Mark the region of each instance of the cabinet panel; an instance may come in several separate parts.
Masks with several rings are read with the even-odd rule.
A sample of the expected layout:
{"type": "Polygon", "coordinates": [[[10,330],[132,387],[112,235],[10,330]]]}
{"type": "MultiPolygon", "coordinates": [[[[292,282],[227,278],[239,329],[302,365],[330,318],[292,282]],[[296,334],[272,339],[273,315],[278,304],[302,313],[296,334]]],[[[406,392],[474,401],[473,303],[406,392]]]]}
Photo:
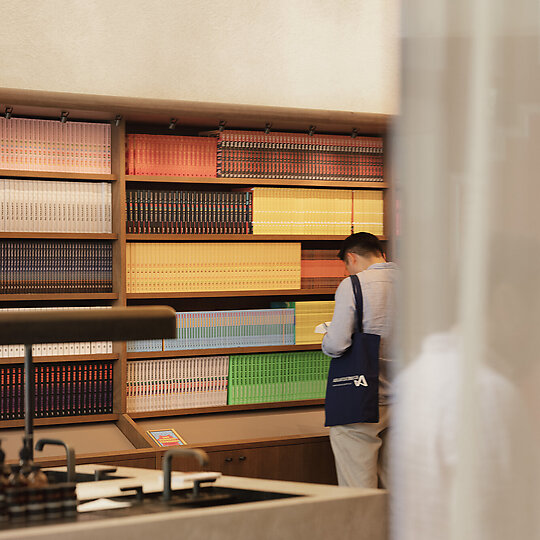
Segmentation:
{"type": "Polygon", "coordinates": [[[115,459],[101,463],[99,465],[108,465],[116,467],[130,467],[152,469],[156,469],[156,460],[154,456],[149,457],[134,459],[115,459]]]}
{"type": "MultiPolygon", "coordinates": [[[[333,484],[337,484],[334,460],[329,441],[298,443],[220,451],[214,451],[208,452],[210,462],[207,469],[221,472],[225,475],[259,478],[278,480],[333,484]]],[[[201,470],[193,459],[173,459],[173,470],[201,470]]]]}

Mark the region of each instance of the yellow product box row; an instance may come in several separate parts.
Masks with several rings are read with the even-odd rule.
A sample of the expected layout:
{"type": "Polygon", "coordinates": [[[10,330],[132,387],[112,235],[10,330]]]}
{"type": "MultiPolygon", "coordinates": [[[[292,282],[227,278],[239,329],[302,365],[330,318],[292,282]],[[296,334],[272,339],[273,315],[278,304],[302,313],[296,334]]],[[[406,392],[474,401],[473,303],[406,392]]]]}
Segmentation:
{"type": "Polygon", "coordinates": [[[354,190],[256,187],[249,190],[253,193],[253,234],[340,235],[346,236],[354,232],[363,231],[378,235],[384,235],[383,222],[384,210],[383,190],[354,190]]]}
{"type": "Polygon", "coordinates": [[[362,191],[353,191],[353,232],[368,232],[372,234],[381,236],[384,235],[384,209],[383,192],[378,190],[366,190],[362,191]]]}
{"type": "Polygon", "coordinates": [[[297,243],[230,243],[128,243],[126,247],[127,273],[127,293],[180,292],[225,291],[294,289],[299,289],[301,285],[301,245],[297,243]]]}

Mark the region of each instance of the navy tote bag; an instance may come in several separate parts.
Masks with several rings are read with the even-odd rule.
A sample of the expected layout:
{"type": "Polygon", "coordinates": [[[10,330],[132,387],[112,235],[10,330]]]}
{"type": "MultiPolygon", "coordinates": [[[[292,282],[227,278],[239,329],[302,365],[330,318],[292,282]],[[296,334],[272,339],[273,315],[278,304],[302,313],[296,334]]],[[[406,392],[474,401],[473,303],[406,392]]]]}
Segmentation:
{"type": "Polygon", "coordinates": [[[325,406],[325,426],[341,425],[361,422],[370,423],[375,423],[379,421],[378,395],[379,381],[379,357],[380,335],[363,333],[363,299],[360,283],[357,275],[351,275],[351,279],[356,303],[357,328],[352,337],[352,343],[349,349],[340,357],[332,358],[330,365],[327,384],[325,406]]]}

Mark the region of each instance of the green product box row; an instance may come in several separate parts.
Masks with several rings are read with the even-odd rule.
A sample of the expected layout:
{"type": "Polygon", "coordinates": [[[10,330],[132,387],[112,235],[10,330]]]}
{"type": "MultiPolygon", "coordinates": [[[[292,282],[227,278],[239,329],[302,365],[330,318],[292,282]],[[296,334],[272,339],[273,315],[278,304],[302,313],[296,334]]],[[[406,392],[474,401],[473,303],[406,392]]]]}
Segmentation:
{"type": "Polygon", "coordinates": [[[325,397],[326,381],[331,359],[319,351],[304,351],[298,352],[241,355],[231,355],[229,361],[229,372],[228,401],[229,405],[315,399],[321,399],[325,397]]]}

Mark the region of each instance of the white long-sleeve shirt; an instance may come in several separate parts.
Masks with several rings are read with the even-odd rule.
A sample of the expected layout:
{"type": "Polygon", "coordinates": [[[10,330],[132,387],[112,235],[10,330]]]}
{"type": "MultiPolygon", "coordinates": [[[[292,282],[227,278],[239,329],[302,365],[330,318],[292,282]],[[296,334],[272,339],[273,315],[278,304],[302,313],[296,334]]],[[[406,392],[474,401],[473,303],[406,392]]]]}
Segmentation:
{"type": "MultiPolygon", "coordinates": [[[[395,331],[396,306],[395,299],[395,286],[399,269],[395,263],[376,263],[358,274],[363,296],[363,331],[367,333],[376,334],[381,336],[379,360],[379,404],[385,404],[389,402],[391,395],[390,383],[391,377],[391,364],[393,353],[393,346],[392,341],[395,331]]],[[[322,352],[331,357],[339,357],[350,347],[356,326],[356,309],[351,279],[347,278],[341,282],[335,294],[335,307],[332,322],[322,342],[322,352]]]]}

